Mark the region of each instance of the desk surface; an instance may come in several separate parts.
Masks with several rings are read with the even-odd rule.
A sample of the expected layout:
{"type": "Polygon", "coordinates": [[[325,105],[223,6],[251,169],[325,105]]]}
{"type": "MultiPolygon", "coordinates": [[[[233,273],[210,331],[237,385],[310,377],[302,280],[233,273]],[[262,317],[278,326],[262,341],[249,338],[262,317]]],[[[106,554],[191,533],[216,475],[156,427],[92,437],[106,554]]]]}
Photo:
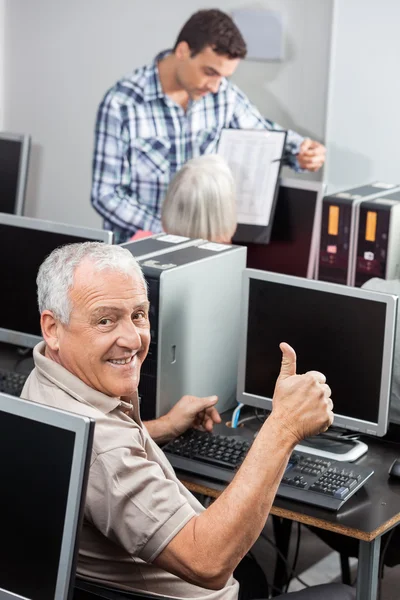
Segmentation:
{"type": "MultiPolygon", "coordinates": [[[[387,531],[400,522],[400,480],[393,481],[388,479],[388,470],[394,459],[400,455],[400,445],[369,438],[362,438],[369,446],[368,453],[355,463],[374,469],[374,474],[361,489],[348,500],[338,512],[334,512],[290,500],[276,497],[271,510],[271,514],[345,535],[365,541],[370,541],[387,531]]],[[[178,476],[187,488],[194,492],[214,497],[219,497],[226,485],[214,481],[208,480],[177,471],[178,476]]]]}

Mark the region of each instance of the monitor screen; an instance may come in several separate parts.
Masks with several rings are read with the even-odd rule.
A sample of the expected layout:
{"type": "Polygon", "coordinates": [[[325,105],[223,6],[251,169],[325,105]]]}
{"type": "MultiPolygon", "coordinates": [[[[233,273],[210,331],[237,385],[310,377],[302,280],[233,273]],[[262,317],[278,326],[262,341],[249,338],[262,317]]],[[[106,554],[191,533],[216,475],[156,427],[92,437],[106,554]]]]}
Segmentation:
{"type": "Polygon", "coordinates": [[[22,135],[7,133],[0,133],[0,212],[23,215],[25,192],[29,161],[30,137],[26,135],[22,135]]]}
{"type": "Polygon", "coordinates": [[[293,347],[297,354],[297,373],[304,373],[310,370],[316,370],[324,373],[331,388],[335,415],[334,426],[384,436],[387,426],[391,382],[397,297],[340,285],[254,270],[246,269],[244,277],[243,302],[244,323],[241,334],[238,386],[238,401],[254,406],[271,409],[274,386],[280,369],[281,357],[279,343],[285,341],[293,347]]]}
{"type": "Polygon", "coordinates": [[[0,511],[2,522],[0,552],[0,597],[13,598],[13,594],[32,600],[66,600],[74,573],[77,547],[77,537],[81,520],[94,424],[90,419],[5,395],[0,393],[0,468],[2,480],[0,499],[0,511]]]}
{"type": "Polygon", "coordinates": [[[303,277],[314,278],[318,249],[322,201],[325,184],[301,180],[283,179],[280,185],[271,235],[269,244],[247,243],[247,266],[249,267],[303,277]]]}
{"type": "Polygon", "coordinates": [[[0,277],[2,293],[0,295],[0,341],[31,348],[41,340],[40,318],[37,306],[36,283],[37,273],[40,265],[46,257],[57,247],[65,244],[88,241],[96,241],[112,243],[112,232],[72,226],[11,215],[0,214],[0,277]]]}

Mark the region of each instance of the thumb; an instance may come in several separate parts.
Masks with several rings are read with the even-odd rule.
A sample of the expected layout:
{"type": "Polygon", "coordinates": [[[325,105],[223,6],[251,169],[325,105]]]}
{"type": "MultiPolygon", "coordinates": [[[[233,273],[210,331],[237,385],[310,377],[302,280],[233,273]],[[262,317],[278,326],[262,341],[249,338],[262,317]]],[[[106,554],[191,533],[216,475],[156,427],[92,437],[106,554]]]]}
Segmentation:
{"type": "Polygon", "coordinates": [[[287,378],[296,374],[296,354],[293,348],[289,344],[282,342],[279,346],[282,352],[282,358],[281,367],[278,379],[282,380],[287,378]]]}
{"type": "Polygon", "coordinates": [[[204,400],[205,404],[204,408],[208,408],[213,406],[217,403],[218,399],[218,396],[216,395],[211,395],[213,396],[206,397],[201,400],[204,400]]]}
{"type": "Polygon", "coordinates": [[[192,408],[196,413],[207,409],[212,407],[216,404],[218,400],[218,396],[212,395],[213,396],[203,397],[191,396],[189,397],[192,408]]]}

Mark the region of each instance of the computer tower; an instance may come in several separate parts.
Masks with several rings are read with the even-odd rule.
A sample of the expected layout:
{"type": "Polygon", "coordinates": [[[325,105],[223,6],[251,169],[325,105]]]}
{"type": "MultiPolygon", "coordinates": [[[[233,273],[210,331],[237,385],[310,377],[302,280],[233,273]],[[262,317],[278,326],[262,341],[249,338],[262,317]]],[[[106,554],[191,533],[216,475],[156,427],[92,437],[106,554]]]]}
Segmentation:
{"type": "Polygon", "coordinates": [[[126,242],[120,245],[129,250],[135,258],[140,258],[149,257],[173,251],[181,247],[185,247],[195,244],[198,240],[182,236],[163,233],[154,234],[154,235],[136,240],[126,242]]]}
{"type": "Polygon", "coordinates": [[[355,260],[355,272],[352,284],[358,287],[373,277],[377,277],[385,279],[395,279],[400,278],[400,190],[386,196],[363,202],[360,207],[357,241],[357,250],[355,260]]]}
{"type": "Polygon", "coordinates": [[[358,227],[359,209],[361,202],[391,193],[392,189],[399,189],[397,185],[379,182],[368,184],[326,196],[323,200],[319,257],[316,278],[323,281],[351,285],[354,275],[353,270],[358,227]]]}
{"type": "Polygon", "coordinates": [[[148,356],[142,365],[139,389],[142,419],[151,419],[163,415],[185,394],[200,396],[219,395],[217,407],[221,413],[236,404],[236,392],[239,328],[242,272],[246,265],[246,249],[242,247],[217,244],[198,239],[194,245],[179,248],[174,251],[149,258],[138,259],[147,281],[150,304],[151,343],[148,356]]]}

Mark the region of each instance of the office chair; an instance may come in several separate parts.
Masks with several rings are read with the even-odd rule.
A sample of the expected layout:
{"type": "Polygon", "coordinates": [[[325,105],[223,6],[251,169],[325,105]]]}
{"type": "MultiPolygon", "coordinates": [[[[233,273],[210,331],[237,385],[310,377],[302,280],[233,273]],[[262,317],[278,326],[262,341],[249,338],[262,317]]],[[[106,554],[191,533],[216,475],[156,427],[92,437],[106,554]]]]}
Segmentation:
{"type": "MultiPolygon", "coordinates": [[[[79,577],[75,577],[75,582],[73,596],[73,600],[131,600],[135,599],[150,600],[155,600],[155,598],[160,598],[160,596],[156,596],[140,592],[130,592],[100,585],[96,583],[90,582],[79,577]]],[[[173,599],[163,595],[164,600],[173,600],[173,599]]]]}

